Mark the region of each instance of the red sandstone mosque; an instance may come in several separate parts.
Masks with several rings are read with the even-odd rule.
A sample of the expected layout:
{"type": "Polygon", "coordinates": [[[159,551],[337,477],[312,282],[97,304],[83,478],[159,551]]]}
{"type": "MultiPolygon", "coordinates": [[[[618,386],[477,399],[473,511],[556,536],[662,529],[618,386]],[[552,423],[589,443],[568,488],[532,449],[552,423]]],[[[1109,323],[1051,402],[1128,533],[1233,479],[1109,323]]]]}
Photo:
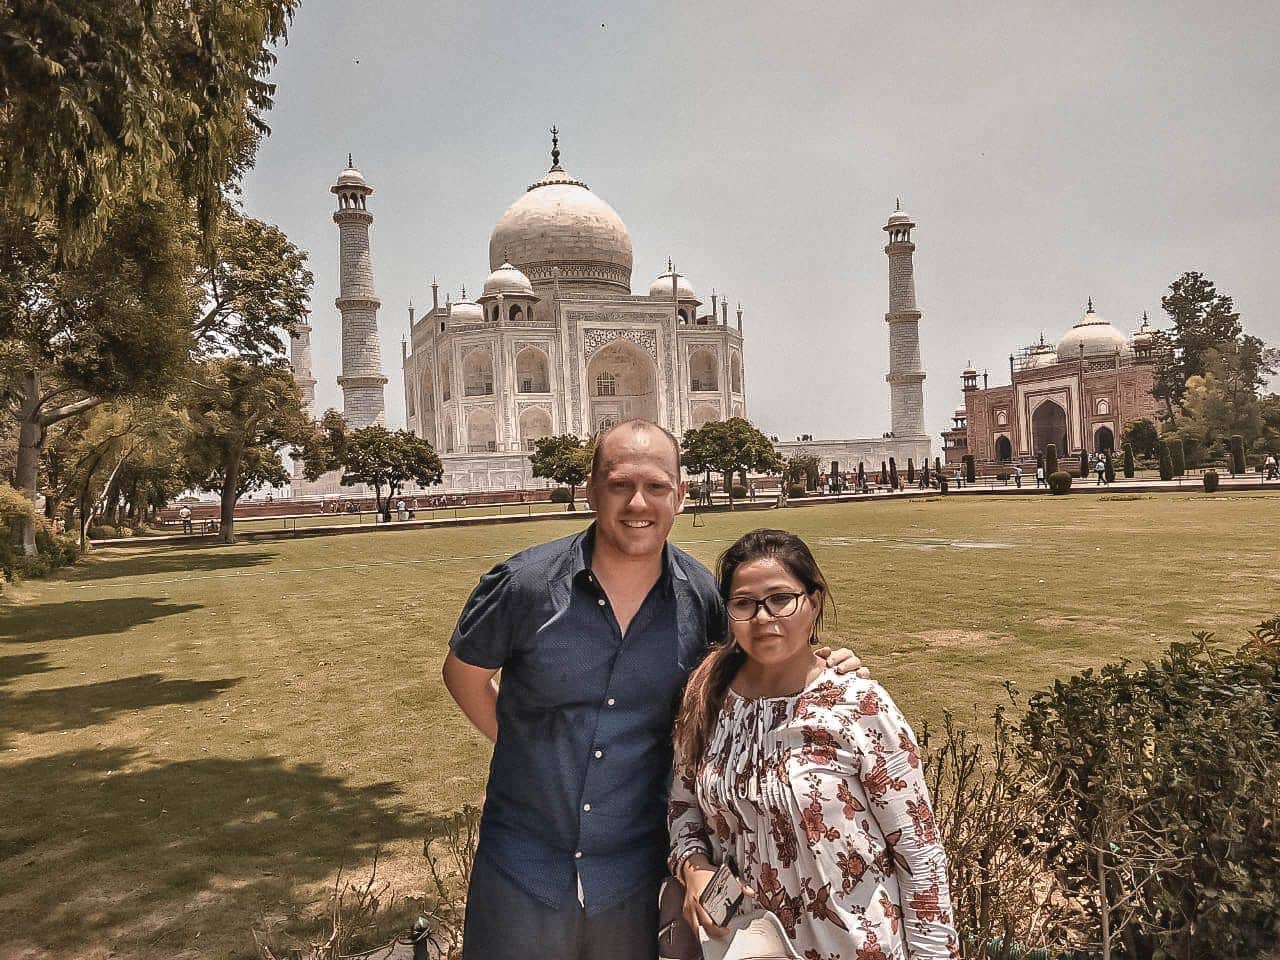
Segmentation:
{"type": "Polygon", "coordinates": [[[1094,312],[1091,298],[1084,315],[1055,346],[1041,340],[1010,355],[1010,385],[990,387],[985,372],[981,389],[976,370],[969,368],[962,373],[964,403],[953,414],[953,427],[942,433],[946,464],[958,464],[967,453],[973,455],[979,472],[990,472],[1010,463],[1033,461],[1050,444],[1055,444],[1060,458],[1115,449],[1125,424],[1131,420],[1157,417],[1156,400],[1152,394],[1155,339],[1144,312],[1141,327],[1129,337],[1094,312]]]}

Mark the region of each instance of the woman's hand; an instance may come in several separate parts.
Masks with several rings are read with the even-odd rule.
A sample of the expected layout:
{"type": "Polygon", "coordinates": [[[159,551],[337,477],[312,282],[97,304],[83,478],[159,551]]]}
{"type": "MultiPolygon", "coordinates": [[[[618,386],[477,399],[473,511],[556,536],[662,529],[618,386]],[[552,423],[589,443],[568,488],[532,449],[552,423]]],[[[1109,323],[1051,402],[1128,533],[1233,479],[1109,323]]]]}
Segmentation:
{"type": "Polygon", "coordinates": [[[696,932],[700,927],[707,932],[709,936],[719,939],[727,936],[727,930],[714,924],[701,905],[699,900],[705,888],[715,874],[715,869],[704,854],[693,854],[685,860],[681,868],[681,877],[685,890],[683,914],[691,929],[696,932]]]}
{"type": "Polygon", "coordinates": [[[860,678],[870,679],[870,671],[863,666],[859,657],[851,651],[843,648],[834,650],[827,644],[816,649],[815,654],[826,661],[827,667],[836,669],[838,673],[843,675],[855,672],[860,678]]]}

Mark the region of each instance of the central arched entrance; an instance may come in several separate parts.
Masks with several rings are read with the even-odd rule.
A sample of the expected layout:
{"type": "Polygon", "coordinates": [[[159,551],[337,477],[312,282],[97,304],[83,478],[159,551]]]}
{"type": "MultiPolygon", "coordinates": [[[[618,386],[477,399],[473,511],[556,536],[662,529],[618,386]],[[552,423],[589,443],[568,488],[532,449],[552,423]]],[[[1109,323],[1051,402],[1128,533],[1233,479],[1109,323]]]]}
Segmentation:
{"type": "Polygon", "coordinates": [[[1032,428],[1033,448],[1036,453],[1043,453],[1048,444],[1054,444],[1060,455],[1067,451],[1067,423],[1065,410],[1056,401],[1046,400],[1037,407],[1032,417],[1032,428]]]}
{"type": "Polygon", "coordinates": [[[1008,463],[1012,461],[1012,444],[1008,437],[1002,435],[997,437],[995,446],[996,450],[997,460],[1003,463],[1008,463]]]}
{"type": "Polygon", "coordinates": [[[590,422],[594,431],[606,421],[615,423],[634,418],[643,418],[657,422],[658,414],[656,366],[650,355],[628,340],[618,339],[601,348],[590,360],[587,370],[587,382],[590,411],[590,422]]]}
{"type": "Polygon", "coordinates": [[[1094,448],[1095,452],[1099,452],[1110,453],[1114,451],[1114,434],[1110,427],[1106,426],[1101,426],[1095,433],[1095,441],[1094,448]]]}

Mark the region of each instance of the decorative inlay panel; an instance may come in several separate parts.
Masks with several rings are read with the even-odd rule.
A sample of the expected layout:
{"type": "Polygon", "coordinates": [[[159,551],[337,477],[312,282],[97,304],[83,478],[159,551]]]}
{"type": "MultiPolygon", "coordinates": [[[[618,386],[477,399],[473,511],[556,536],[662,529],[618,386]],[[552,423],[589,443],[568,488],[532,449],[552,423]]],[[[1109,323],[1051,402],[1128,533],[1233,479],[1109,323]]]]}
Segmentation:
{"type": "Polygon", "coordinates": [[[588,328],[583,331],[584,357],[588,362],[599,349],[618,339],[626,340],[646,351],[654,361],[658,363],[657,339],[652,330],[621,329],[608,329],[588,328]]]}

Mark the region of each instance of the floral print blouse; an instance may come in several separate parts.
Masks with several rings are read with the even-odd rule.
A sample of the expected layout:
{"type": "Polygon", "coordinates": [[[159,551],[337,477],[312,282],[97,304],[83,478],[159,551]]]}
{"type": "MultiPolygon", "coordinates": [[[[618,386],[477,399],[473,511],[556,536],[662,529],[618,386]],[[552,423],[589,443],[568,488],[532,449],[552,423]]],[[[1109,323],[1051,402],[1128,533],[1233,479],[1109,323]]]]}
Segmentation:
{"type": "Polygon", "coordinates": [[[702,850],[715,864],[732,855],[745,884],[754,889],[759,903],[777,915],[798,953],[807,960],[914,960],[959,957],[958,942],[952,923],[944,851],[937,833],[914,733],[887,693],[875,682],[827,669],[796,696],[746,699],[729,690],[707,749],[695,771],[676,762],[668,816],[673,871],[688,855],[702,850]]]}

